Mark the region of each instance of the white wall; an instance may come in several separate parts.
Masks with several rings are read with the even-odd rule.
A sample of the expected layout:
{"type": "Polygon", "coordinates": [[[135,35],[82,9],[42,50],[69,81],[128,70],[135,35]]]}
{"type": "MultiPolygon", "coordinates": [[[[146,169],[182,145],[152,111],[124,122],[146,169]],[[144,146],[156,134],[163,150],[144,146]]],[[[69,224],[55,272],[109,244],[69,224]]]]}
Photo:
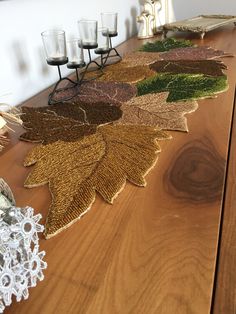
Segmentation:
{"type": "Polygon", "coordinates": [[[169,0],[170,16],[170,21],[173,21],[192,17],[203,14],[217,14],[236,15],[236,0],[180,0],[169,0]]]}
{"type": "MultiPolygon", "coordinates": [[[[5,101],[14,105],[21,102],[54,83],[58,78],[56,68],[48,66],[46,63],[40,35],[43,30],[50,29],[55,27],[65,29],[67,36],[77,36],[77,21],[82,18],[95,19],[100,20],[100,12],[118,12],[118,26],[119,36],[113,40],[115,46],[137,32],[136,16],[139,14],[140,8],[139,0],[37,0],[10,0],[0,1],[0,103],[5,101]],[[4,93],[11,93],[5,97],[1,97],[4,93]]],[[[61,73],[68,74],[69,72],[64,65],[61,73]]]]}

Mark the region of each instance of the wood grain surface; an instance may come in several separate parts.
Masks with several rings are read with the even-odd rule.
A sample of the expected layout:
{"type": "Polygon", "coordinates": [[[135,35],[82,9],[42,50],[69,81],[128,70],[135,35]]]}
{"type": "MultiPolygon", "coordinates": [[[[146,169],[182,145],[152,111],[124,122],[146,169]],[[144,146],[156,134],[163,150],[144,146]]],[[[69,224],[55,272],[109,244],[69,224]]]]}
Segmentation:
{"type": "MultiPolygon", "coordinates": [[[[227,181],[226,185],[225,200],[222,216],[221,239],[219,245],[219,256],[215,286],[215,293],[213,303],[213,314],[219,314],[223,313],[236,314],[236,274],[235,270],[236,262],[236,110],[234,109],[234,117],[231,136],[231,144],[229,157],[227,181]]],[[[234,106],[236,106],[236,98],[234,106]]]]}
{"type": "MultiPolygon", "coordinates": [[[[47,252],[45,259],[49,265],[45,273],[45,280],[31,290],[29,299],[20,303],[15,302],[4,312],[8,314],[61,313],[123,314],[130,313],[140,314],[206,314],[210,312],[215,274],[220,222],[233,103],[234,89],[236,78],[236,58],[227,58],[223,60],[228,65],[229,90],[216,98],[199,101],[199,108],[195,113],[188,115],[189,133],[171,132],[174,140],[161,144],[162,152],[156,166],[147,176],[147,188],[139,188],[128,184],[112,206],[106,203],[98,197],[92,208],[80,221],[50,240],[40,239],[40,247],[47,252]]],[[[50,201],[50,195],[46,186],[27,190],[23,185],[29,171],[23,167],[23,159],[33,145],[18,141],[17,136],[23,131],[19,129],[12,137],[12,144],[0,155],[0,174],[10,185],[19,206],[31,205],[37,212],[41,212],[45,221],[50,201]]],[[[197,35],[185,35],[199,45],[209,45],[215,48],[236,53],[236,29],[230,26],[208,34],[204,40],[200,41],[197,35]]],[[[47,105],[48,89],[27,101],[25,105],[36,106],[47,105]]],[[[133,38],[118,47],[122,53],[134,50],[144,42],[133,38]]]]}

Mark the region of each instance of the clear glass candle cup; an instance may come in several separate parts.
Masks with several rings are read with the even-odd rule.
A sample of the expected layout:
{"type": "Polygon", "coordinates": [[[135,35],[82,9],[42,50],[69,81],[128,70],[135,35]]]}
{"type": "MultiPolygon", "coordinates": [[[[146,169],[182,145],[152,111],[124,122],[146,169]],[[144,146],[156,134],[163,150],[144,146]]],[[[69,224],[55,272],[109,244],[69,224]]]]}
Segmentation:
{"type": "Polygon", "coordinates": [[[50,65],[62,65],[67,63],[68,61],[66,49],[66,42],[65,31],[61,30],[47,30],[41,33],[41,34],[47,62],[50,65]]]}
{"type": "Polygon", "coordinates": [[[67,50],[68,62],[67,67],[70,68],[80,68],[85,66],[83,49],[83,45],[82,40],[78,39],[71,39],[66,42],[67,46],[67,50]]]}
{"type": "Polygon", "coordinates": [[[98,42],[98,46],[95,50],[95,53],[98,54],[103,54],[108,53],[110,49],[109,44],[109,32],[107,28],[99,28],[98,31],[98,38],[97,36],[98,42]]]}
{"type": "Polygon", "coordinates": [[[102,25],[103,28],[107,28],[109,32],[109,35],[110,37],[117,36],[117,23],[118,13],[106,12],[108,13],[101,13],[101,17],[102,25]]]}
{"type": "Polygon", "coordinates": [[[83,43],[83,47],[86,49],[93,49],[97,47],[97,36],[98,22],[95,20],[79,20],[78,23],[79,36],[83,43]]]}

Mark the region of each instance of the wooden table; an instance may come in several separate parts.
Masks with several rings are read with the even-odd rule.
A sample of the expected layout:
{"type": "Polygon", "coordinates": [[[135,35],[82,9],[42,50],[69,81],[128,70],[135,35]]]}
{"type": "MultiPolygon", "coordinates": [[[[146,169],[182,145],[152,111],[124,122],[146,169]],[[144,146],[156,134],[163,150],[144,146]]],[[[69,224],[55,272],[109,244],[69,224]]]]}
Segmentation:
{"type": "MultiPolygon", "coordinates": [[[[174,140],[161,143],[162,151],[157,165],[147,176],[148,187],[141,188],[128,184],[112,206],[105,203],[99,196],[92,208],[80,221],[50,240],[40,239],[41,249],[47,252],[46,259],[49,268],[45,271],[45,280],[32,289],[28,300],[12,304],[4,313],[31,314],[72,313],[111,314],[115,313],[156,314],[205,314],[211,312],[225,314],[235,313],[236,300],[235,295],[236,282],[235,277],[236,243],[236,118],[233,114],[236,74],[236,58],[225,58],[224,62],[228,65],[229,90],[214,99],[199,100],[199,109],[193,114],[188,115],[189,133],[172,132],[174,140]]],[[[22,131],[20,128],[12,138],[12,144],[0,155],[0,174],[10,185],[19,206],[30,205],[43,214],[45,220],[50,201],[49,191],[46,186],[32,189],[27,189],[22,186],[30,169],[23,168],[23,159],[33,145],[18,141],[17,137],[22,131]]],[[[236,53],[236,29],[230,26],[210,33],[201,42],[195,34],[185,36],[200,45],[206,45],[236,53]]],[[[49,89],[28,100],[24,105],[39,106],[47,104],[49,89]]],[[[122,52],[131,51],[143,43],[133,38],[121,45],[118,50],[122,52]]]]}

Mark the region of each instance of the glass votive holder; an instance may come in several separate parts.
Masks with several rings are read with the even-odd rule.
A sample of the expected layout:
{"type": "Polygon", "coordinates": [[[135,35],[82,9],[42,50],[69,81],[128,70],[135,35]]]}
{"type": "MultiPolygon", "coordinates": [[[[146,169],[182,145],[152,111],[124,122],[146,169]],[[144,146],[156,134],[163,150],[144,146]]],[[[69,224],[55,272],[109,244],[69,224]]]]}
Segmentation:
{"type": "Polygon", "coordinates": [[[86,49],[93,49],[97,47],[97,26],[98,22],[95,20],[79,20],[78,23],[79,36],[83,43],[83,47],[86,49]]]}
{"type": "Polygon", "coordinates": [[[41,34],[47,62],[50,65],[62,65],[67,63],[68,61],[66,50],[66,44],[65,31],[61,30],[47,30],[41,33],[41,34]]]}
{"type": "Polygon", "coordinates": [[[68,62],[67,67],[72,69],[77,68],[81,68],[85,66],[83,49],[83,45],[82,40],[78,39],[71,39],[66,42],[67,46],[67,50],[68,62]]]}
{"type": "Polygon", "coordinates": [[[106,12],[108,13],[101,13],[101,15],[102,27],[107,28],[109,32],[109,35],[110,37],[117,36],[117,21],[118,13],[106,12]]]}
{"type": "Polygon", "coordinates": [[[103,54],[108,53],[110,49],[109,44],[109,32],[107,28],[99,28],[98,30],[97,43],[98,45],[94,52],[97,54],[103,54]]]}

